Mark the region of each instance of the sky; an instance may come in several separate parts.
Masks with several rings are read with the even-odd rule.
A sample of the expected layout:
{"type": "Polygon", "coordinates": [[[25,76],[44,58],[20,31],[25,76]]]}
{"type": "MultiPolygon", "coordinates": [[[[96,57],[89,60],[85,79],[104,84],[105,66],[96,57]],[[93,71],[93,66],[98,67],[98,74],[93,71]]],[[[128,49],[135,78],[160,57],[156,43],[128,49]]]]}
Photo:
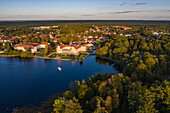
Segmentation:
{"type": "Polygon", "coordinates": [[[0,20],[170,20],[170,0],[0,0],[0,20]]]}

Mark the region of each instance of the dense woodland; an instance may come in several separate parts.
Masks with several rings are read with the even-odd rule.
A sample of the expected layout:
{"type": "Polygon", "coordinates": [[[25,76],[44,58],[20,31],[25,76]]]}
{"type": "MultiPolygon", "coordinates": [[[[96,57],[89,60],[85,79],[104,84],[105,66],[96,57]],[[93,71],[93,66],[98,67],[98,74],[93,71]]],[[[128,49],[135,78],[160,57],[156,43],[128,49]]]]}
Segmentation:
{"type": "MultiPolygon", "coordinates": [[[[109,38],[101,42],[96,42],[97,49],[96,50],[96,55],[100,58],[108,58],[115,61],[115,68],[121,72],[117,75],[109,74],[92,76],[86,81],[76,81],[71,83],[70,86],[71,89],[59,95],[51,97],[48,101],[44,102],[41,106],[37,107],[24,107],[20,109],[14,109],[13,112],[16,113],[70,113],[170,113],[170,84],[169,80],[170,72],[170,34],[164,34],[160,37],[155,37],[152,33],[153,31],[166,33],[170,31],[170,24],[167,22],[121,22],[91,23],[60,23],[61,37],[61,41],[69,42],[74,38],[76,38],[72,40],[78,40],[80,39],[73,37],[78,33],[82,35],[99,35],[103,36],[104,34],[91,32],[86,34],[82,32],[90,28],[94,24],[99,26],[102,25],[112,26],[113,25],[124,25],[134,28],[131,30],[121,30],[117,31],[124,34],[129,33],[137,33],[137,35],[131,37],[127,37],[118,35],[108,35],[109,38]],[[63,38],[67,36],[67,39],[63,38]]],[[[22,35],[24,33],[28,32],[28,34],[33,31],[27,31],[25,27],[25,31],[17,30],[18,33],[22,35]]],[[[9,31],[12,37],[17,33],[13,31],[9,31]]],[[[6,48],[11,48],[7,43],[6,48]]],[[[9,29],[13,26],[7,25],[9,29]]],[[[27,26],[31,25],[30,24],[24,24],[27,26]]],[[[112,31],[116,31],[115,29],[111,29],[112,31]]],[[[18,28],[23,27],[18,25],[18,28]]],[[[25,39],[18,41],[24,41],[25,39]]],[[[6,30],[2,32],[7,32],[6,30]]]]}
{"type": "Polygon", "coordinates": [[[161,39],[155,38],[144,38],[140,36],[130,37],[129,38],[122,36],[118,36],[114,35],[109,37],[111,38],[107,40],[104,41],[106,42],[100,43],[98,44],[98,48],[95,53],[99,56],[108,58],[113,59],[118,63],[118,69],[126,75],[133,76],[137,78],[138,80],[149,81],[170,73],[170,36],[165,36],[163,35],[161,39]]]}

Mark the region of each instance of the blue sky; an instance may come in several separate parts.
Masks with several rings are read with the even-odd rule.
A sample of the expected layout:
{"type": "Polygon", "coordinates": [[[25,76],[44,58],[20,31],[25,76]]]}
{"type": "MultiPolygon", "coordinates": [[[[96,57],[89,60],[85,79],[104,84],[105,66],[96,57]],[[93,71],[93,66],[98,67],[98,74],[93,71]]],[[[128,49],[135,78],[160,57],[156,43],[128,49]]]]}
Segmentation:
{"type": "Polygon", "coordinates": [[[170,0],[0,0],[0,20],[130,20],[170,20],[170,0]]]}

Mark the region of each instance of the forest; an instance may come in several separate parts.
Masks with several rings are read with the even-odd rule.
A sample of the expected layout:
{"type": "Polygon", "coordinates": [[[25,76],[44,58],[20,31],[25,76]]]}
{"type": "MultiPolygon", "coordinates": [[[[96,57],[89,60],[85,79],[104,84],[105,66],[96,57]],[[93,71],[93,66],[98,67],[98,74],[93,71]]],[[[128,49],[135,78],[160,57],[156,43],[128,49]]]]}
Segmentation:
{"type": "Polygon", "coordinates": [[[163,35],[161,39],[155,38],[144,38],[140,36],[136,35],[138,36],[127,38],[123,36],[111,36],[110,39],[106,40],[105,42],[101,43],[98,44],[98,49],[96,50],[96,54],[101,57],[106,57],[112,59],[114,59],[118,65],[117,66],[117,67],[120,71],[126,75],[131,76],[133,76],[143,81],[148,81],[162,77],[170,73],[170,37],[168,36],[163,35]]]}

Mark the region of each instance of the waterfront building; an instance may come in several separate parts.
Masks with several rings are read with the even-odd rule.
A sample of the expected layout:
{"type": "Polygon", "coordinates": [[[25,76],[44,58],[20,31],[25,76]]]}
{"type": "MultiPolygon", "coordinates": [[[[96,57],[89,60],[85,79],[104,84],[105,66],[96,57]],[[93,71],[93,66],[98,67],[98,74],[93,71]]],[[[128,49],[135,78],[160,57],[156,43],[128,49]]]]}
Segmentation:
{"type": "Polygon", "coordinates": [[[60,54],[68,54],[79,55],[80,52],[85,51],[87,50],[86,45],[80,45],[82,46],[77,45],[79,46],[71,45],[67,45],[59,44],[61,45],[57,45],[56,52],[60,54]]]}

